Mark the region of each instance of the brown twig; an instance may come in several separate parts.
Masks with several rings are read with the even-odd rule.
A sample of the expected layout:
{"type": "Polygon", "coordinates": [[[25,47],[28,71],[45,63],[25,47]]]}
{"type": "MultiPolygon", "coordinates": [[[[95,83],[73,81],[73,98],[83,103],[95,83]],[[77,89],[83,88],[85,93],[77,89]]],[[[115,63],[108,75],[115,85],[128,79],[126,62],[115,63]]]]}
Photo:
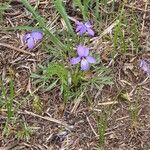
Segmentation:
{"type": "Polygon", "coordinates": [[[2,46],[10,49],[13,50],[26,54],[33,56],[35,56],[35,54],[33,53],[31,53],[22,49],[17,48],[11,45],[4,43],[0,43],[0,46],[2,46]]]}
{"type": "Polygon", "coordinates": [[[66,123],[53,118],[45,116],[45,117],[39,115],[32,112],[26,111],[22,111],[24,112],[18,112],[21,114],[25,114],[29,115],[40,118],[45,120],[59,124],[64,126],[68,128],[69,130],[70,126],[66,124],[66,123]]]}
{"type": "Polygon", "coordinates": [[[98,137],[98,135],[94,129],[91,123],[90,122],[89,118],[87,116],[86,118],[95,136],[98,137]]]}
{"type": "Polygon", "coordinates": [[[99,103],[97,104],[102,106],[102,105],[106,106],[104,105],[109,105],[118,104],[118,101],[112,101],[108,102],[99,103]]]}
{"type": "Polygon", "coordinates": [[[71,111],[71,113],[75,113],[78,107],[79,106],[83,96],[84,92],[82,92],[80,96],[74,101],[74,105],[71,111]]]}
{"type": "MultiPolygon", "coordinates": [[[[143,34],[144,26],[145,24],[146,12],[145,13],[143,15],[143,20],[142,25],[141,34],[143,34]]],[[[148,5],[148,1],[146,1],[145,6],[145,10],[144,8],[145,12],[147,9],[148,5]]]]}
{"type": "Polygon", "coordinates": [[[141,11],[145,13],[150,12],[149,8],[148,10],[136,7],[126,4],[125,7],[139,11],[141,11]]]}

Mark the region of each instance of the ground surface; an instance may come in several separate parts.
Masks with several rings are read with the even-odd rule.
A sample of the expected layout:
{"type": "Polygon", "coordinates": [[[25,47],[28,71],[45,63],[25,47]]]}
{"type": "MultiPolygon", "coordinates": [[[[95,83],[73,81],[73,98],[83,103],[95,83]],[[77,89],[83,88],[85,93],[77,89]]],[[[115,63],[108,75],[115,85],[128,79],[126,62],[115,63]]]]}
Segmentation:
{"type": "MultiPolygon", "coordinates": [[[[143,58],[150,62],[150,2],[141,0],[139,1],[131,1],[125,4],[125,10],[130,13],[127,15],[130,20],[130,14],[132,7],[134,13],[137,17],[139,34],[137,53],[133,53],[131,45],[125,54],[118,53],[115,57],[115,62],[109,65],[111,58],[110,60],[106,53],[111,50],[111,42],[104,39],[100,39],[100,46],[94,48],[97,50],[103,49],[103,53],[100,55],[105,66],[110,66],[113,74],[113,85],[109,86],[104,86],[102,90],[88,91],[90,102],[85,98],[77,104],[77,102],[71,101],[64,105],[63,101],[57,89],[52,92],[44,92],[42,89],[38,90],[34,85],[30,76],[32,72],[36,72],[39,64],[47,63],[49,56],[45,51],[43,46],[40,45],[31,52],[35,54],[35,56],[24,53],[29,51],[21,39],[26,31],[8,31],[0,30],[0,73],[2,81],[4,82],[7,89],[10,75],[14,77],[15,93],[14,105],[18,106],[14,121],[14,123],[9,124],[9,130],[7,136],[0,134],[0,149],[5,150],[11,149],[17,150],[22,149],[26,150],[30,149],[53,150],[61,149],[70,150],[94,150],[99,149],[99,138],[97,120],[102,112],[106,121],[100,123],[102,124],[106,122],[104,146],[105,150],[150,150],[150,77],[139,68],[139,59],[143,58]],[[33,103],[38,98],[42,104],[42,112],[38,113],[34,110],[33,103]],[[21,137],[21,131],[27,131],[26,136],[21,137]],[[26,122],[28,127],[22,127],[24,121],[26,122]],[[35,90],[35,95],[29,95],[30,92],[35,90]],[[26,52],[18,52],[22,49],[26,52]],[[50,120],[50,118],[54,118],[57,120],[50,120]],[[28,128],[33,131],[28,131],[28,128]]],[[[20,2],[15,0],[10,3],[11,8],[4,13],[3,16],[0,27],[13,27],[19,25],[31,25],[35,23],[32,17],[25,9],[20,2]]],[[[50,22],[53,20],[56,13],[51,3],[43,0],[38,5],[38,9],[42,15],[50,22]]],[[[3,133],[7,116],[5,107],[1,107],[0,112],[0,133],[3,133]]],[[[67,7],[69,15],[75,18],[80,18],[80,12],[73,10],[70,3],[68,1],[67,7]]],[[[106,29],[114,20],[109,19],[107,23],[101,23],[101,26],[106,29]]],[[[59,29],[62,24],[59,17],[55,23],[59,29]]],[[[121,3],[119,0],[116,4],[116,10],[121,3]]],[[[34,0],[30,3],[34,6],[37,4],[34,0]]],[[[105,9],[101,8],[106,13],[110,13],[105,9]]]]}

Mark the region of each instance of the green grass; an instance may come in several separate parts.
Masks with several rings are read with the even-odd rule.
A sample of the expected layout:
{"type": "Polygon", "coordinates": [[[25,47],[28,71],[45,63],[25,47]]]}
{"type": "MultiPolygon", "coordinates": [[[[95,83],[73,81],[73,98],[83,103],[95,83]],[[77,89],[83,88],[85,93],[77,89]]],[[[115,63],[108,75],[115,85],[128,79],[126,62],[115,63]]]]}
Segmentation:
{"type": "Polygon", "coordinates": [[[10,8],[9,2],[4,2],[6,3],[0,3],[0,17],[2,17],[6,9],[7,10],[9,8],[10,8]]]}
{"type": "Polygon", "coordinates": [[[110,74],[110,70],[104,67],[102,67],[96,70],[98,72],[90,79],[85,77],[88,76],[88,73],[84,73],[81,71],[80,71],[78,66],[77,65],[76,69],[71,71],[72,70],[66,69],[63,65],[59,64],[51,63],[46,67],[42,66],[41,65],[39,69],[40,75],[39,75],[38,71],[37,74],[32,74],[31,78],[32,77],[35,84],[43,88],[45,92],[46,91],[52,91],[53,88],[60,87],[60,93],[64,95],[63,96],[64,101],[69,100],[73,98],[75,99],[76,98],[76,94],[79,95],[84,91],[88,91],[88,89],[93,89],[97,90],[102,88],[105,85],[110,85],[114,82],[112,82],[112,77],[108,74],[110,74]],[[42,75],[41,73],[42,71],[42,75]]]}
{"type": "Polygon", "coordinates": [[[139,115],[138,116],[139,108],[137,103],[132,104],[131,102],[130,106],[129,111],[132,122],[131,126],[132,124],[132,127],[137,128],[138,127],[138,123],[139,115]]]}
{"type": "Polygon", "coordinates": [[[98,128],[99,142],[99,150],[104,150],[105,142],[105,133],[107,126],[107,118],[105,113],[103,112],[101,112],[100,115],[97,116],[97,124],[98,128]]]}
{"type": "Polygon", "coordinates": [[[68,30],[73,36],[74,34],[74,32],[71,24],[66,11],[64,7],[63,1],[61,0],[54,0],[54,3],[56,8],[59,13],[63,18],[66,24],[68,30]]]}
{"type": "Polygon", "coordinates": [[[34,74],[32,74],[32,78],[36,79],[35,82],[35,84],[40,84],[41,87],[45,88],[45,91],[50,91],[58,85],[59,85],[58,83],[60,83],[60,88],[60,92],[63,96],[65,102],[66,101],[68,96],[67,96],[69,93],[69,88],[68,77],[69,73],[67,69],[65,69],[65,67],[63,65],[59,64],[52,63],[47,66],[48,67],[42,67],[41,65],[42,70],[41,71],[43,72],[42,75],[34,74]],[[42,87],[41,85],[42,83],[42,87]]]}
{"type": "MultiPolygon", "coordinates": [[[[3,138],[6,138],[12,135],[14,135],[14,132],[16,132],[15,138],[19,139],[17,140],[22,139],[29,140],[31,133],[30,127],[27,124],[25,120],[24,119],[23,123],[21,122],[23,121],[18,118],[18,112],[20,108],[20,106],[24,105],[26,100],[24,101],[22,100],[21,102],[17,103],[15,101],[15,94],[16,96],[15,89],[14,80],[12,76],[11,75],[8,79],[8,83],[6,85],[1,79],[0,82],[0,94],[1,92],[0,99],[0,111],[5,114],[5,113],[7,114],[6,117],[5,124],[3,128],[2,134],[3,138]],[[19,129],[17,129],[19,124],[19,129]],[[13,128],[14,130],[14,131],[12,130],[13,128]]],[[[20,99],[23,99],[23,97],[20,97],[20,99]]]]}
{"type": "Polygon", "coordinates": [[[85,21],[89,19],[88,10],[89,10],[88,7],[89,9],[90,0],[83,0],[83,2],[80,0],[75,0],[73,1],[75,6],[77,6],[80,10],[85,21]]]}
{"type": "MultiPolygon", "coordinates": [[[[77,36],[75,37],[71,35],[64,32],[62,34],[64,41],[62,47],[62,43],[60,44],[60,41],[53,39],[52,32],[50,35],[47,31],[46,24],[45,26],[45,21],[30,5],[26,0],[21,0],[24,5],[33,16],[38,22],[40,28],[41,26],[44,30],[42,31],[46,31],[45,34],[51,36],[52,39],[55,46],[60,45],[61,50],[62,51],[57,51],[57,49],[50,45],[50,46],[45,43],[46,50],[48,48],[52,58],[52,63],[46,64],[48,65],[47,67],[43,66],[39,67],[42,69],[42,75],[34,74],[32,76],[35,80],[35,84],[40,84],[41,87],[45,88],[45,91],[51,91],[53,88],[60,87],[60,92],[63,96],[63,97],[66,102],[66,99],[70,99],[70,94],[75,95],[76,91],[80,95],[82,93],[82,90],[88,89],[85,87],[95,87],[95,89],[99,89],[102,86],[108,84],[108,85],[112,84],[112,78],[109,76],[106,77],[107,72],[109,75],[108,69],[104,70],[103,69],[105,68],[94,68],[94,72],[96,72],[95,77],[88,81],[87,82],[85,78],[86,74],[82,73],[80,70],[78,65],[72,69],[68,66],[68,56],[70,57],[74,57],[75,53],[73,49],[76,45],[77,44],[81,43],[85,43],[85,39],[90,42],[89,38],[84,37],[80,38],[77,36]],[[81,90],[81,93],[79,91],[81,90]],[[59,65],[62,64],[64,65],[59,65]]],[[[66,12],[63,4],[62,1],[58,0],[59,1],[54,1],[55,6],[57,10],[63,18],[67,26],[68,30],[71,34],[72,28],[66,12]]],[[[90,2],[89,0],[87,4],[84,0],[81,7],[81,1],[75,1],[76,5],[81,8],[81,12],[83,13],[83,17],[88,17],[88,10],[90,2]]]]}
{"type": "Polygon", "coordinates": [[[20,129],[17,133],[15,137],[18,139],[16,140],[24,140],[29,141],[30,139],[30,137],[32,133],[32,131],[28,124],[27,124],[25,120],[22,122],[20,122],[20,129]]]}
{"type": "MultiPolygon", "coordinates": [[[[42,64],[38,66],[38,71],[31,74],[32,83],[37,89],[26,97],[21,98],[22,101],[18,104],[14,103],[15,95],[15,82],[13,78],[9,78],[8,85],[3,83],[1,80],[0,85],[0,92],[2,93],[0,96],[0,109],[6,109],[7,117],[4,129],[3,130],[3,135],[9,135],[11,132],[11,126],[16,125],[17,114],[17,110],[21,109],[22,106],[26,107],[26,102],[32,102],[30,107],[36,114],[42,114],[43,110],[43,105],[42,101],[38,95],[38,91],[47,92],[52,92],[57,89],[59,92],[59,94],[65,103],[72,100],[84,99],[88,100],[88,94],[89,90],[93,91],[95,90],[97,91],[102,90],[105,85],[113,85],[113,73],[111,70],[104,66],[101,60],[101,57],[97,49],[93,50],[89,50],[96,59],[97,63],[93,65],[92,64],[89,72],[84,72],[80,70],[80,65],[70,66],[69,59],[76,56],[75,47],[79,44],[83,44],[87,46],[94,47],[91,43],[91,37],[86,36],[80,37],[74,33],[73,23],[68,19],[68,15],[66,9],[62,0],[54,0],[53,3],[57,12],[58,12],[60,16],[65,22],[67,30],[61,31],[55,31],[49,29],[46,18],[43,16],[41,16],[36,7],[32,7],[30,3],[26,0],[20,0],[28,12],[30,12],[34,20],[35,25],[31,26],[22,26],[8,27],[0,30],[19,30],[24,31],[41,30],[45,36],[42,42],[42,49],[45,49],[46,53],[49,55],[49,59],[42,64]]],[[[83,18],[79,18],[83,21],[89,20],[93,21],[94,29],[96,32],[97,36],[100,36],[103,31],[113,22],[118,21],[118,24],[113,28],[111,32],[106,35],[102,37],[103,42],[110,44],[111,51],[108,51],[109,59],[110,60],[114,58],[115,54],[119,53],[123,55],[127,54],[131,49],[133,54],[138,54],[139,40],[139,24],[135,15],[128,16],[123,3],[119,7],[118,13],[114,11],[115,4],[115,0],[109,5],[107,4],[107,0],[97,0],[93,1],[87,0],[74,0],[72,4],[75,5],[75,8],[79,8],[83,18]]],[[[107,126],[107,120],[111,112],[112,108],[109,108],[109,115],[103,112],[97,115],[97,124],[99,139],[99,148],[103,150],[105,146],[105,133],[107,126]]],[[[17,133],[15,137],[19,140],[23,139],[28,141],[32,132],[28,124],[23,119],[24,123],[20,123],[21,129],[17,133]]],[[[134,125],[138,122],[138,113],[139,109],[137,104],[130,104],[130,108],[129,112],[134,125]]],[[[4,3],[0,8],[0,17],[2,18],[5,10],[9,8],[9,3],[4,3]]]]}
{"type": "Polygon", "coordinates": [[[3,135],[9,135],[9,124],[11,124],[14,120],[14,114],[15,116],[14,111],[15,113],[13,103],[15,94],[14,87],[14,82],[12,78],[9,78],[8,86],[5,86],[3,82],[0,79],[0,94],[1,92],[0,99],[0,107],[2,112],[4,108],[5,110],[6,108],[6,112],[7,114],[5,126],[3,131],[3,135]]]}
{"type": "Polygon", "coordinates": [[[33,16],[38,22],[39,24],[40,29],[49,37],[50,37],[50,38],[54,45],[58,47],[59,45],[59,49],[64,49],[66,48],[64,44],[50,31],[49,30],[46,24],[46,22],[44,18],[40,16],[38,12],[36,12],[32,6],[31,6],[27,0],[21,0],[22,3],[33,16]]]}
{"type": "Polygon", "coordinates": [[[1,108],[2,107],[3,107],[7,109],[7,119],[8,121],[11,120],[11,119],[14,115],[14,110],[13,106],[14,96],[15,95],[14,90],[14,82],[12,78],[9,79],[8,89],[5,87],[3,82],[1,80],[0,83],[0,90],[2,94],[0,97],[1,108]]]}
{"type": "Polygon", "coordinates": [[[4,3],[0,3],[0,28],[3,23],[3,16],[6,10],[10,8],[10,4],[9,6],[10,1],[4,3]]]}
{"type": "Polygon", "coordinates": [[[99,10],[100,12],[99,7],[99,0],[96,0],[96,4],[95,8],[94,15],[97,21],[98,19],[99,21],[100,15],[99,10]]]}
{"type": "MultiPolygon", "coordinates": [[[[140,106],[140,96],[138,92],[134,97],[135,98],[131,101],[128,101],[129,105],[129,113],[131,120],[131,126],[134,128],[138,128],[140,124],[139,116],[140,106]]],[[[140,89],[137,90],[140,91],[140,89]]]]}

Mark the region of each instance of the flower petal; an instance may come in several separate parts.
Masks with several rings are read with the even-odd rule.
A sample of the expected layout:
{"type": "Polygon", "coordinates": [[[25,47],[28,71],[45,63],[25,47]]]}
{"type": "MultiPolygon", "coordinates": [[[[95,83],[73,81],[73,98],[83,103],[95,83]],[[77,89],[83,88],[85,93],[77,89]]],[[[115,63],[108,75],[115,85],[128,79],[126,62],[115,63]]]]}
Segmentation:
{"type": "Polygon", "coordinates": [[[31,36],[32,36],[34,40],[40,40],[44,37],[43,36],[42,32],[38,31],[33,31],[32,33],[31,31],[31,36]]]}
{"type": "Polygon", "coordinates": [[[89,52],[89,48],[85,47],[86,46],[79,45],[77,48],[77,52],[80,57],[84,57],[88,56],[89,52]]]}
{"type": "Polygon", "coordinates": [[[32,34],[28,33],[24,35],[23,40],[26,44],[27,42],[27,41],[30,37],[31,39],[31,35],[32,34]]]}
{"type": "Polygon", "coordinates": [[[148,74],[150,74],[150,70],[149,65],[145,60],[140,60],[140,66],[142,70],[148,74]]]}
{"type": "Polygon", "coordinates": [[[72,65],[79,63],[81,59],[80,57],[76,57],[75,59],[75,57],[71,59],[70,62],[72,65]]]}
{"type": "Polygon", "coordinates": [[[33,49],[35,45],[34,40],[31,36],[27,41],[27,45],[29,49],[33,49]]]}
{"type": "Polygon", "coordinates": [[[150,75],[150,69],[148,69],[147,74],[150,75]]]}
{"type": "Polygon", "coordinates": [[[82,26],[80,25],[79,24],[76,28],[76,32],[79,32],[81,30],[82,26]]]}
{"type": "Polygon", "coordinates": [[[77,48],[77,52],[80,57],[84,56],[84,47],[82,45],[78,45],[77,48]]]}
{"type": "Polygon", "coordinates": [[[84,57],[87,57],[89,54],[89,48],[85,47],[84,48],[84,57]]]}
{"type": "Polygon", "coordinates": [[[93,30],[89,28],[87,28],[87,31],[89,35],[94,36],[95,34],[93,30]]]}
{"type": "Polygon", "coordinates": [[[89,63],[96,63],[96,62],[95,58],[91,56],[87,56],[86,59],[89,63]]]}
{"type": "Polygon", "coordinates": [[[144,60],[140,60],[140,67],[142,67],[146,65],[147,65],[146,61],[144,60]]]}
{"type": "Polygon", "coordinates": [[[89,70],[89,64],[87,60],[86,59],[82,59],[81,62],[81,70],[82,70],[86,71],[89,70]]]}
{"type": "Polygon", "coordinates": [[[83,25],[79,31],[80,32],[78,32],[81,37],[85,32],[86,34],[87,28],[83,25]]]}

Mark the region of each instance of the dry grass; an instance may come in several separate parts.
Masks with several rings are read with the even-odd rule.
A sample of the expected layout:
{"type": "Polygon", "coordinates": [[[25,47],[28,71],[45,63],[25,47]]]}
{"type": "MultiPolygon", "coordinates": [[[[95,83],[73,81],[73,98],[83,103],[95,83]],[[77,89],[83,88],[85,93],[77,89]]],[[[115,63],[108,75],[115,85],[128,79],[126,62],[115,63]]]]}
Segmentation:
{"type": "MultiPolygon", "coordinates": [[[[140,33],[139,38],[140,46],[137,53],[132,53],[132,48],[124,54],[116,53],[115,60],[110,59],[108,52],[112,49],[112,44],[101,37],[93,38],[91,45],[95,44],[94,50],[99,52],[105,66],[111,67],[114,77],[113,79],[114,83],[113,85],[104,87],[103,90],[95,91],[89,91],[88,96],[89,101],[82,99],[84,100],[76,102],[71,101],[64,105],[57,89],[52,92],[45,92],[34,85],[30,77],[31,73],[36,72],[39,64],[45,64],[49,58],[49,55],[43,50],[44,46],[40,44],[32,51],[28,51],[27,47],[23,43],[22,38],[25,31],[17,31],[13,32],[0,30],[0,75],[7,92],[8,90],[9,77],[12,76],[14,80],[15,90],[14,103],[17,111],[12,123],[9,126],[9,131],[8,135],[3,136],[0,134],[0,150],[24,149],[25,150],[33,149],[50,150],[94,150],[99,149],[99,136],[97,124],[97,117],[99,117],[102,111],[107,117],[107,127],[105,133],[105,150],[150,150],[150,78],[139,69],[138,62],[139,58],[144,58],[150,61],[150,21],[149,17],[150,13],[150,3],[147,1],[137,1],[135,0],[131,3],[127,3],[125,6],[126,11],[129,12],[128,17],[130,17],[131,9],[136,15],[139,22],[139,29],[140,33]],[[42,107],[38,111],[33,109],[33,103],[35,100],[35,96],[38,96],[39,107],[42,107]],[[29,132],[29,138],[16,136],[19,131],[25,131],[29,132]],[[28,127],[22,124],[26,122],[28,127]],[[99,43],[97,45],[97,38],[99,43]]],[[[19,25],[31,25],[35,22],[32,17],[23,7],[20,2],[16,0],[12,0],[10,4],[13,7],[4,13],[3,18],[1,22],[0,27],[13,27],[19,25]]],[[[30,0],[31,4],[39,9],[41,15],[45,17],[48,22],[53,22],[53,26],[59,29],[63,27],[62,23],[56,13],[51,2],[44,0],[38,3],[34,0],[30,0]]],[[[4,128],[7,117],[7,110],[2,107],[0,110],[0,133],[4,132],[4,128]]],[[[80,12],[72,11],[69,4],[68,9],[69,15],[75,18],[80,18],[80,12]]],[[[102,24],[102,26],[106,29],[114,22],[110,18],[109,21],[102,24]]],[[[120,3],[121,2],[116,2],[116,8],[120,3]]],[[[108,12],[102,9],[103,13],[110,13],[108,12]]]]}

